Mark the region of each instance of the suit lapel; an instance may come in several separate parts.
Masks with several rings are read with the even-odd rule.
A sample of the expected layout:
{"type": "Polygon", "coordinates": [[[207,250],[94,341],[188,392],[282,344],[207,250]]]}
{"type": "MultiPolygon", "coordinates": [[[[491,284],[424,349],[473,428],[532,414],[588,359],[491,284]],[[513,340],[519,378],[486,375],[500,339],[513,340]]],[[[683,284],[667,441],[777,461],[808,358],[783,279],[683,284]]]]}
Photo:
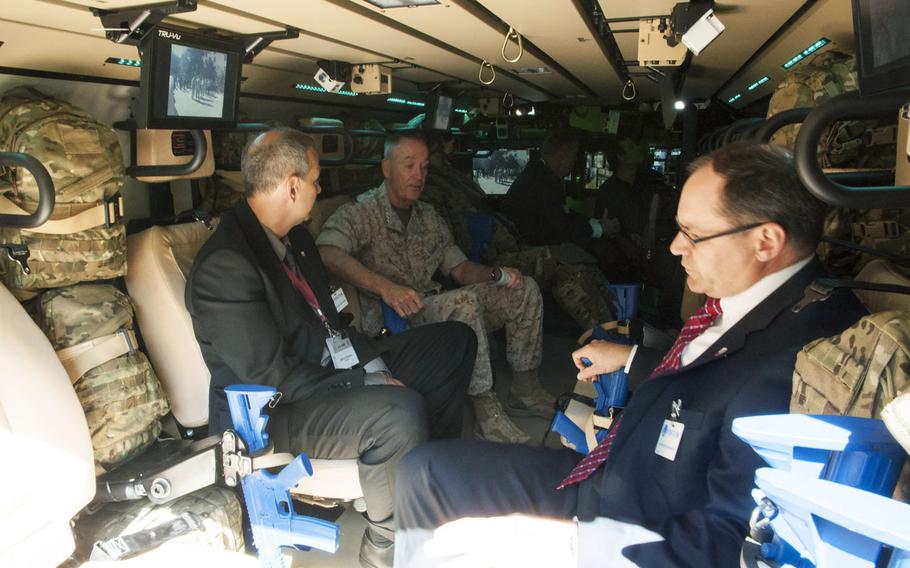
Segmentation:
{"type": "Polygon", "coordinates": [[[677,374],[688,372],[719,359],[729,356],[742,348],[749,334],[764,329],[783,311],[792,307],[802,296],[803,290],[816,278],[824,274],[820,261],[814,259],[771,294],[722,336],[694,361],[686,366],[652,379],[648,379],[645,383],[657,383],[646,389],[641,389],[634,394],[636,398],[643,394],[647,397],[642,400],[636,400],[635,406],[638,412],[624,414],[622,418],[623,423],[614,442],[614,451],[618,451],[653,403],[673,381],[678,379],[677,374]]]}
{"type": "Polygon", "coordinates": [[[742,348],[749,334],[765,329],[780,313],[792,307],[802,297],[803,291],[814,279],[824,274],[820,263],[816,258],[809,263],[754,308],[690,364],[665,375],[672,376],[677,373],[692,370],[717,359],[729,356],[742,348]]]}

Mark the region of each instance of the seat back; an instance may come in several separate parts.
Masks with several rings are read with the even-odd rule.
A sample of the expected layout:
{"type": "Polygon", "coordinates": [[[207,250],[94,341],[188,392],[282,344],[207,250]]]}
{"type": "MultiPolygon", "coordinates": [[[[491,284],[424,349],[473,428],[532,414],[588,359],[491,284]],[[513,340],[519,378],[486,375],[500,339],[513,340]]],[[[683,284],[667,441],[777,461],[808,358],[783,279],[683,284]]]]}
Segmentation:
{"type": "Polygon", "coordinates": [[[137,320],[151,362],[168,396],[175,419],[185,428],[200,427],[208,423],[208,395],[210,375],[195,338],[190,316],[185,306],[184,297],[187,276],[195,256],[212,232],[203,223],[195,222],[186,224],[153,227],[129,237],[127,241],[129,271],[126,277],[127,288],[135,306],[137,320]]]}
{"type": "MultiPolygon", "coordinates": [[[[328,218],[342,205],[353,202],[353,198],[348,195],[340,195],[317,200],[314,205],[309,219],[303,224],[315,240],[328,218]]],[[[356,287],[344,282],[333,280],[333,284],[342,289],[348,301],[348,307],[342,310],[349,313],[353,316],[352,325],[361,330],[361,311],[359,293],[356,287]]]]}
{"type": "MultiPolygon", "coordinates": [[[[167,394],[176,420],[186,428],[200,427],[208,423],[208,398],[210,375],[195,337],[190,316],[184,301],[186,279],[195,256],[211,233],[201,222],[179,225],[155,226],[128,238],[129,272],[126,279],[129,292],[135,306],[137,319],[150,359],[167,394]]],[[[356,460],[311,460],[314,470],[313,476],[304,479],[294,493],[344,500],[356,500],[362,496],[356,460]]]]}
{"type": "MultiPolygon", "coordinates": [[[[910,286],[910,279],[898,270],[888,261],[881,259],[875,259],[866,264],[855,279],[862,282],[871,282],[881,284],[892,284],[906,286],[910,286]]],[[[910,310],[910,295],[862,290],[855,290],[856,295],[869,311],[871,313],[894,310],[910,310]]]]}
{"type": "Polygon", "coordinates": [[[0,286],[0,383],[0,450],[5,465],[0,470],[0,560],[0,566],[57,566],[73,552],[74,544],[69,521],[95,496],[95,480],[93,452],[84,412],[67,375],[48,340],[6,288],[0,286]]]}

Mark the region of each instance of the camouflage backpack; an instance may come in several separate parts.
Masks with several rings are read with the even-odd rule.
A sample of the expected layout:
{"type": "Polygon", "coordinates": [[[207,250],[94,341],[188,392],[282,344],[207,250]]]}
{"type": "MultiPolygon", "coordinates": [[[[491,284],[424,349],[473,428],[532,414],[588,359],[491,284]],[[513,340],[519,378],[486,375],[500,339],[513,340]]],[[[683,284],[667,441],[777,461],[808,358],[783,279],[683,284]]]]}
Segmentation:
{"type": "MultiPolygon", "coordinates": [[[[856,63],[854,55],[840,51],[829,50],[817,55],[788,73],[786,77],[776,88],[770,100],[767,116],[769,117],[789,109],[815,107],[835,96],[847,92],[858,90],[856,63]]],[[[887,120],[883,126],[872,120],[849,120],[835,123],[821,138],[819,146],[819,162],[822,167],[884,168],[893,167],[896,150],[896,128],[887,120]]],[[[770,143],[794,148],[800,124],[784,126],[772,136],[770,143]]]]}
{"type": "Polygon", "coordinates": [[[46,291],[31,303],[30,311],[33,318],[51,342],[68,373],[85,412],[94,448],[96,468],[109,469],[139,453],[156,439],[161,430],[160,417],[168,413],[169,407],[156,376],[144,354],[136,350],[136,341],[132,331],[133,309],[127,296],[112,286],[100,284],[82,284],[46,291]]]}
{"type": "MultiPolygon", "coordinates": [[[[21,266],[0,254],[0,278],[20,299],[34,296],[38,289],[64,286],[88,280],[108,279],[125,274],[125,227],[117,221],[120,209],[119,191],[123,182],[124,170],[119,142],[111,128],[98,122],[85,112],[67,103],[43,95],[31,89],[17,88],[0,97],[0,150],[28,153],[43,163],[55,184],[56,205],[49,221],[40,227],[26,230],[0,228],[0,243],[27,245],[30,253],[28,260],[29,274],[21,266]]],[[[34,178],[22,169],[2,168],[0,172],[0,211],[13,212],[16,208],[34,211],[38,201],[38,190],[34,178]]]]}
{"type": "Polygon", "coordinates": [[[815,340],[807,345],[798,353],[794,373],[790,410],[795,413],[836,414],[879,419],[883,407],[902,394],[910,392],[910,311],[887,311],[866,316],[838,336],[815,340]]]}

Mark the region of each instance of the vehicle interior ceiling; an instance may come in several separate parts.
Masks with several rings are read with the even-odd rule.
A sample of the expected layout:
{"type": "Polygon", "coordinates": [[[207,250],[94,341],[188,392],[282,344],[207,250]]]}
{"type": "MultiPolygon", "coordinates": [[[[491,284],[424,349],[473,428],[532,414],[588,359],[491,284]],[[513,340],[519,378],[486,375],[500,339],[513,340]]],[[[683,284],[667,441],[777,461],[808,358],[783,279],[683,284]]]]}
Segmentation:
{"type": "MultiPolygon", "coordinates": [[[[592,191],[600,184],[585,162],[611,138],[631,138],[652,152],[664,150],[662,169],[668,185],[680,188],[685,164],[697,154],[697,140],[718,127],[746,116],[764,116],[770,94],[787,72],[780,64],[824,36],[830,42],[820,49],[853,49],[853,26],[850,0],[734,0],[681,3],[675,0],[539,2],[531,11],[523,0],[429,0],[425,5],[382,9],[367,0],[311,0],[304,4],[279,0],[252,3],[241,0],[173,0],[177,12],[163,18],[162,24],[241,38],[255,47],[254,58],[242,66],[240,114],[243,121],[295,124],[300,117],[322,117],[372,119],[388,128],[402,125],[419,113],[435,92],[453,96],[455,110],[451,126],[459,130],[457,164],[470,172],[470,153],[499,148],[537,148],[547,129],[566,124],[586,131],[569,194],[580,199],[580,210],[593,209],[592,191]],[[669,26],[680,7],[700,14],[710,7],[726,29],[696,56],[681,45],[669,56],[665,38],[660,38],[660,52],[639,51],[641,19],[658,18],[654,23],[669,26]],[[325,92],[314,79],[322,61],[381,65],[392,71],[389,93],[367,95],[347,86],[338,94],[325,92]],[[677,100],[687,104],[687,111],[669,108],[677,100]],[[665,60],[642,61],[656,53],[665,60]]],[[[139,59],[137,46],[106,39],[99,10],[122,15],[105,21],[130,26],[147,0],[38,0],[4,6],[3,43],[0,49],[0,86],[27,83],[48,77],[106,83],[107,107],[98,109],[101,121],[128,119],[128,100],[136,95],[140,69],[116,62],[139,59]],[[40,31],[41,42],[30,41],[40,31]]],[[[162,208],[158,196],[132,181],[125,189],[126,217],[161,217],[163,213],[190,208],[192,197],[181,198],[179,190],[162,208]]],[[[340,190],[331,168],[325,168],[323,198],[340,190]]],[[[680,297],[663,310],[666,323],[674,321],[680,297]]],[[[681,290],[682,273],[662,275],[681,290]]],[[[499,196],[487,196],[495,208],[499,196]]]]}

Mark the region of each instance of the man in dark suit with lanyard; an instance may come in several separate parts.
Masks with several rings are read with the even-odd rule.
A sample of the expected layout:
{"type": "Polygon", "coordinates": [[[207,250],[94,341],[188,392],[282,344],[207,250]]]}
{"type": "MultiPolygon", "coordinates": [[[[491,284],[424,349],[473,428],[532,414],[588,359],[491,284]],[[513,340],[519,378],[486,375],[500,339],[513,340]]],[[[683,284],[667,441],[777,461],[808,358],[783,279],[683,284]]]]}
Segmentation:
{"type": "Polygon", "coordinates": [[[307,219],[320,189],[318,156],[312,138],[292,129],[280,129],[261,134],[244,151],[242,162],[246,198],[222,217],[219,227],[198,253],[187,282],[186,301],[205,362],[211,372],[209,432],[218,433],[231,426],[223,388],[236,382],[275,386],[283,395],[270,417],[269,432],[277,451],[304,452],[311,458],[358,459],[368,524],[361,549],[361,562],[366,566],[390,566],[393,549],[392,494],[395,470],[402,456],[429,438],[451,438],[460,436],[462,412],[476,351],[476,338],[468,326],[455,322],[437,324],[376,341],[347,327],[339,311],[344,305],[343,293],[332,293],[313,239],[300,223],[307,219]]]}
{"type": "Polygon", "coordinates": [[[859,302],[849,292],[793,312],[807,285],[824,273],[813,254],[820,237],[826,208],[801,186],[788,151],[777,147],[734,144],[693,162],[677,211],[678,232],[670,251],[681,258],[691,290],[709,295],[709,302],[687,321],[675,345],[664,356],[649,349],[595,341],[572,354],[582,380],[626,366],[635,393],[604,441],[580,461],[568,450],[443,442],[420,447],[405,458],[399,471],[396,504],[398,531],[396,566],[436,566],[444,561],[482,559],[485,566],[735,566],[747,530],[754,471],[762,462],[755,452],[730,432],[733,419],[742,416],[787,412],[796,353],[809,340],[838,333],[865,314],[859,302]]]}

